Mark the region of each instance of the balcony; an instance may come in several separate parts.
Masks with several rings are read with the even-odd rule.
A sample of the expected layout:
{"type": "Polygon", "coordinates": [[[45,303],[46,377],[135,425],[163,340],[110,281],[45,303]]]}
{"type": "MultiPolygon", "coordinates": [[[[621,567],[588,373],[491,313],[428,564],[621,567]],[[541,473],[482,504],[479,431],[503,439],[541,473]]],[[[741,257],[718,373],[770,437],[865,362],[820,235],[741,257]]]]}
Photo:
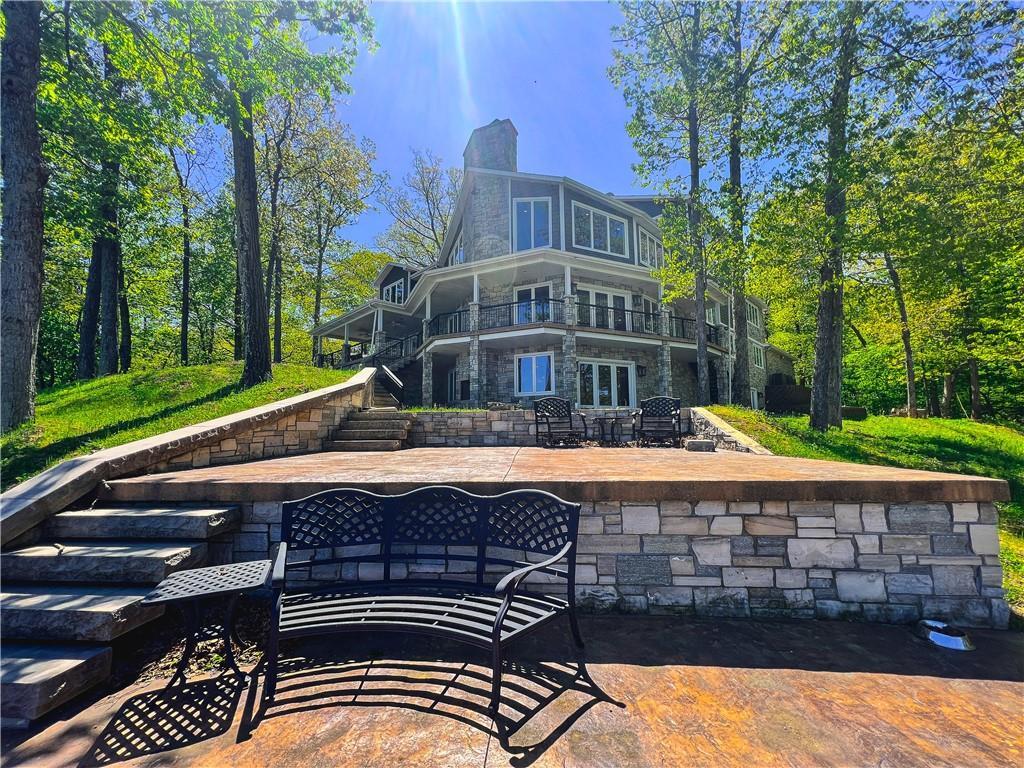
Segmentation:
{"type": "MultiPolygon", "coordinates": [[[[683,340],[692,342],[696,341],[696,320],[672,315],[666,324],[660,312],[649,312],[605,305],[576,302],[575,308],[575,327],[584,330],[604,330],[683,340]]],[[[566,325],[565,305],[562,300],[544,298],[532,300],[481,306],[479,312],[479,331],[485,331],[539,324],[566,325]]],[[[472,330],[469,309],[461,309],[436,315],[428,322],[427,338],[468,333],[472,330]]],[[[721,347],[719,328],[706,323],[708,344],[721,347]]]]}

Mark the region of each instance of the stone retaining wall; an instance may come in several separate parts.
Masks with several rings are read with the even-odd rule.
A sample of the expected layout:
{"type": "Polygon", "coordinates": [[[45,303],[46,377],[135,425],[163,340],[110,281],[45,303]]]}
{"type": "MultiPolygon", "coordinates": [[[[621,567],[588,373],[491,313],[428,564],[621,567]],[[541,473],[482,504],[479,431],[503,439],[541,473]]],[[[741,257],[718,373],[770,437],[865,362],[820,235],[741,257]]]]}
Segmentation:
{"type": "MultiPolygon", "coordinates": [[[[660,502],[598,502],[583,504],[577,571],[577,595],[585,610],[737,617],[844,618],[905,624],[927,616],[964,626],[1006,628],[1009,614],[1001,586],[995,507],[989,503],[905,503],[773,501],[747,502],[665,500],[660,502]]],[[[260,502],[244,506],[242,531],[233,538],[235,560],[264,558],[280,536],[280,502],[260,502]]],[[[393,577],[437,578],[446,570],[436,548],[409,549],[424,558],[395,566],[393,577]]],[[[380,577],[382,565],[366,563],[312,567],[309,582],[380,577]]],[[[540,591],[565,591],[555,580],[543,575],[532,578],[531,588],[540,591]]],[[[452,562],[447,571],[464,574],[473,564],[452,562]]],[[[367,551],[347,548],[333,553],[342,558],[367,551]]],[[[492,579],[497,580],[503,570],[495,568],[492,579]]]]}
{"type": "MultiPolygon", "coordinates": [[[[414,420],[409,437],[411,447],[473,447],[492,446],[507,447],[536,445],[534,414],[532,410],[515,409],[511,410],[477,411],[426,411],[413,413],[414,420]]],[[[630,438],[629,415],[633,409],[587,409],[585,413],[589,431],[594,426],[593,417],[616,415],[620,418],[619,428],[624,429],[626,438],[630,438]]],[[[689,410],[684,408],[684,433],[689,425],[689,410]]]]}
{"type": "Polygon", "coordinates": [[[690,409],[690,430],[696,436],[712,440],[718,449],[745,452],[763,455],[771,455],[770,451],[745,434],[704,408],[696,407],[690,409]]]}

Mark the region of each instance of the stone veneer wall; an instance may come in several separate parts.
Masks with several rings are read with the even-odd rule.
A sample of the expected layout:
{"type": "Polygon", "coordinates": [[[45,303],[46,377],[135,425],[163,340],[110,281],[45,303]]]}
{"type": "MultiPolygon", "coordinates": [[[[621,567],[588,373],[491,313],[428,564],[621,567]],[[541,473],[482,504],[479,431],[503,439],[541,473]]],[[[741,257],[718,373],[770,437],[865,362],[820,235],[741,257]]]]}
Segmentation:
{"type": "MultiPolygon", "coordinates": [[[[1006,628],[1009,614],[1001,586],[995,506],[988,503],[905,503],[773,501],[736,502],[667,500],[659,502],[600,502],[583,504],[577,567],[577,596],[585,610],[729,617],[846,618],[905,624],[926,616],[965,626],[1006,628]]],[[[243,529],[233,537],[235,560],[264,558],[280,538],[281,503],[261,502],[243,505],[243,529]]],[[[436,547],[409,548],[424,558],[393,566],[393,577],[437,578],[447,571],[436,547]]],[[[311,567],[309,583],[345,579],[379,579],[383,565],[365,563],[311,567]]],[[[564,594],[564,583],[543,575],[532,577],[530,589],[564,594]]],[[[339,557],[370,553],[364,546],[333,551],[339,557]]],[[[474,564],[451,562],[447,573],[465,573],[474,564]]],[[[517,559],[542,559],[513,552],[502,552],[517,559]]],[[[504,570],[496,567],[490,577],[496,581],[504,570]]]]}
{"type": "MultiPolygon", "coordinates": [[[[413,447],[532,446],[536,444],[534,415],[532,410],[516,409],[512,410],[416,412],[408,440],[413,447]]],[[[585,413],[589,430],[593,426],[592,417],[614,415],[620,416],[620,429],[627,424],[631,409],[587,409],[585,413]]],[[[689,422],[688,410],[684,415],[684,432],[689,422]]],[[[629,427],[625,426],[626,438],[630,436],[629,427]]]]}
{"type": "Polygon", "coordinates": [[[704,408],[696,407],[690,409],[690,431],[696,436],[713,441],[718,449],[728,450],[766,455],[772,455],[770,451],[745,434],[736,429],[704,408]]]}

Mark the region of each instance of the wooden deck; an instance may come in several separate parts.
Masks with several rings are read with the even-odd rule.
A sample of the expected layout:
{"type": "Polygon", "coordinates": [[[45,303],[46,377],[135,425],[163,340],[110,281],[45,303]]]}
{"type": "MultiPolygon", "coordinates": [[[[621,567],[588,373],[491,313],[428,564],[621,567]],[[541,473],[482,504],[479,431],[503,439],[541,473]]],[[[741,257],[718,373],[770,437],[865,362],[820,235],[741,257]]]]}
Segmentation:
{"type": "Polygon", "coordinates": [[[589,448],[558,450],[535,448],[420,448],[384,453],[317,453],[238,464],[162,473],[111,481],[101,491],[101,498],[124,501],[275,501],[299,497],[332,487],[358,487],[382,493],[402,493],[427,484],[448,484],[478,493],[498,493],[516,488],[535,487],[576,501],[676,499],[761,500],[859,500],[881,502],[924,501],[996,501],[1009,499],[1008,485],[1002,480],[855,464],[730,452],[700,453],[669,449],[589,448]]]}

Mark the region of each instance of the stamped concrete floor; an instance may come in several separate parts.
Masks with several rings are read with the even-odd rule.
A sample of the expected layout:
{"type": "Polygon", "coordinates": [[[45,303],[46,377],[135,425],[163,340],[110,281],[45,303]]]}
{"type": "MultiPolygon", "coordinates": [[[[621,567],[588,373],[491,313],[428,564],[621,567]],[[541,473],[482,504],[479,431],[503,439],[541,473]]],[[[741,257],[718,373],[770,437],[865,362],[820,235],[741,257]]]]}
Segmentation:
{"type": "Polygon", "coordinates": [[[7,739],[5,765],[62,766],[72,765],[315,766],[612,766],[1021,766],[1024,755],[1024,634],[974,630],[978,651],[960,654],[923,645],[904,627],[823,622],[714,621],[656,617],[584,617],[587,668],[597,688],[578,676],[578,667],[562,627],[554,624],[522,644],[507,674],[499,726],[486,715],[487,659],[459,647],[396,637],[341,637],[289,645],[277,704],[257,716],[247,713],[245,685],[231,676],[194,683],[172,696],[153,687],[125,690],[67,713],[17,745],[7,739]]]}

